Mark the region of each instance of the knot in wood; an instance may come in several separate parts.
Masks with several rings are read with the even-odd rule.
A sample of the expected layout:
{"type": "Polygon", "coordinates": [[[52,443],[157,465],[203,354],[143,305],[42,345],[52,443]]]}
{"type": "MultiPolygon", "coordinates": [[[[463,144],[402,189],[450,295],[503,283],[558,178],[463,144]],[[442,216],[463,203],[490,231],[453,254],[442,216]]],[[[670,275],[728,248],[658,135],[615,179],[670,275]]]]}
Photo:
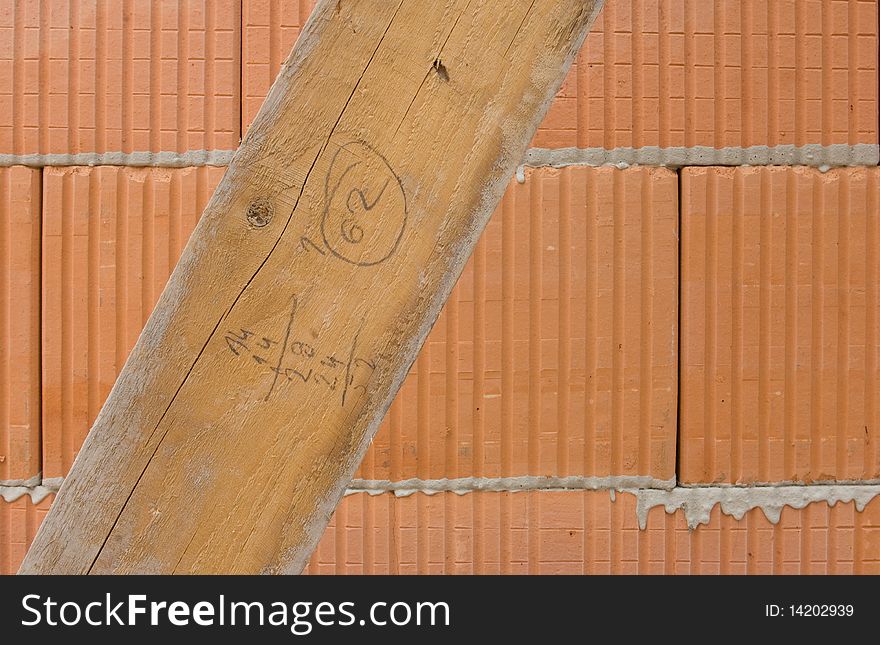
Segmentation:
{"type": "Polygon", "coordinates": [[[271,202],[265,199],[256,199],[249,204],[246,214],[246,218],[250,226],[257,228],[261,228],[269,224],[272,218],[274,210],[271,202]]]}

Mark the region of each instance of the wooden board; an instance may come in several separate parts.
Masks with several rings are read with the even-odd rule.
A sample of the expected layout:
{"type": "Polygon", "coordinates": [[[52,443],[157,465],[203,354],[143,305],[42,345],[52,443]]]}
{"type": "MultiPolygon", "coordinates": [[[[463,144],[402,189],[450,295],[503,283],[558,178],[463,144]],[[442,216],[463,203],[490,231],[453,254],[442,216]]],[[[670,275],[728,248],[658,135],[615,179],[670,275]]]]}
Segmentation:
{"type": "Polygon", "coordinates": [[[577,51],[601,2],[586,0],[539,2],[502,1],[330,0],[320,2],[211,201],[20,569],[22,573],[288,573],[301,571],[442,306],[577,51]]]}

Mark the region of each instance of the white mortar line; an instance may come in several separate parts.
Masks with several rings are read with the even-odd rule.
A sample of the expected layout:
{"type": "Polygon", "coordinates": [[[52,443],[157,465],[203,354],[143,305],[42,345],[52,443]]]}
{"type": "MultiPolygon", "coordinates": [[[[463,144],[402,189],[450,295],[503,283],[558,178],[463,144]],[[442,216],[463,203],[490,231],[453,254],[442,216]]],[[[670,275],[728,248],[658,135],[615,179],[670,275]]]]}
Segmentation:
{"type": "Polygon", "coordinates": [[[43,154],[0,154],[0,167],[22,165],[37,167],[52,166],[97,166],[102,165],[144,167],[169,167],[173,168],[207,166],[223,166],[228,165],[236,151],[232,150],[192,150],[184,152],[164,151],[159,152],[141,151],[129,152],[80,153],[70,154],[63,153],[43,154]]]}
{"type": "Polygon", "coordinates": [[[0,496],[5,502],[10,503],[15,501],[25,495],[30,495],[32,503],[37,504],[50,494],[58,492],[59,487],[48,485],[24,486],[12,486],[0,485],[0,496]]]}
{"type": "Polygon", "coordinates": [[[625,147],[611,149],[597,148],[532,148],[527,151],[523,163],[517,171],[517,179],[523,180],[523,167],[563,167],[572,165],[601,166],[611,165],[622,168],[634,165],[680,167],[685,166],[798,165],[813,166],[825,171],[832,167],[877,165],[880,160],[880,145],[876,144],[808,144],[801,146],[786,144],[775,146],[727,147],[715,148],[707,146],[671,147],[646,146],[637,148],[625,147]]]}
{"type": "Polygon", "coordinates": [[[392,492],[395,496],[404,496],[420,493],[432,495],[443,492],[451,492],[461,495],[471,492],[482,491],[501,492],[603,490],[609,491],[612,502],[616,502],[616,492],[636,496],[636,513],[640,529],[646,530],[648,514],[653,507],[660,506],[668,513],[683,511],[689,528],[693,529],[702,524],[708,524],[714,507],[720,504],[721,512],[740,521],[748,511],[759,507],[770,523],[778,523],[785,505],[800,510],[810,504],[824,502],[831,506],[839,502],[854,502],[857,510],[862,511],[871,500],[880,495],[880,483],[842,484],[826,482],[814,484],[756,486],[746,487],[722,485],[676,487],[674,481],[655,480],[649,477],[611,477],[601,478],[579,477],[512,477],[499,479],[467,478],[448,480],[422,480],[414,479],[397,482],[382,480],[353,480],[345,495],[363,493],[373,495],[392,492]],[[634,486],[626,481],[638,482],[634,486]]]}
{"type": "MultiPolygon", "coordinates": [[[[521,180],[524,167],[563,167],[573,165],[626,167],[634,165],[675,167],[713,165],[733,166],[746,165],[801,165],[817,167],[822,171],[834,167],[876,165],[880,162],[880,144],[808,144],[801,146],[786,144],[775,146],[762,146],[714,148],[709,146],[671,147],[662,148],[657,146],[606,148],[532,148],[528,150],[517,174],[521,180]]],[[[0,154],[0,167],[19,165],[36,166],[82,166],[115,165],[165,167],[225,166],[231,161],[236,150],[193,150],[184,152],[165,151],[105,152],[34,154],[0,154]]]]}
{"type": "Polygon", "coordinates": [[[9,487],[32,487],[40,485],[42,482],[42,473],[36,473],[38,474],[25,479],[14,479],[0,480],[0,488],[9,487]]]}
{"type": "Polygon", "coordinates": [[[51,478],[45,478],[41,481],[41,485],[51,488],[55,490],[59,490],[64,482],[64,477],[53,477],[51,478]]]}
{"type": "Polygon", "coordinates": [[[472,477],[448,479],[420,479],[414,478],[401,481],[353,479],[349,485],[346,494],[360,493],[377,494],[392,492],[399,497],[411,495],[419,492],[431,495],[446,492],[451,492],[461,495],[472,492],[510,492],[540,490],[618,490],[646,488],[669,490],[675,486],[675,479],[661,480],[646,476],[615,476],[597,477],[575,476],[559,477],[537,476],[516,476],[496,478],[472,477]]]}
{"type": "Polygon", "coordinates": [[[683,488],[711,488],[734,489],[771,488],[798,487],[841,486],[843,485],[858,486],[871,486],[880,485],[880,479],[868,479],[860,480],[842,479],[840,480],[815,480],[807,482],[792,480],[786,480],[770,482],[730,483],[725,482],[705,483],[687,483],[679,482],[676,487],[683,488]]]}
{"type": "Polygon", "coordinates": [[[26,479],[6,480],[0,480],[0,498],[9,503],[15,501],[26,494],[30,496],[33,503],[36,504],[43,500],[46,496],[59,490],[64,479],[63,477],[59,477],[43,479],[41,472],[35,475],[26,479]]]}
{"type": "Polygon", "coordinates": [[[635,495],[637,499],[637,513],[640,529],[646,529],[648,513],[654,506],[662,506],[668,514],[683,510],[689,528],[694,529],[701,524],[708,524],[713,507],[720,505],[722,513],[741,520],[748,511],[759,508],[773,525],[779,522],[783,507],[789,506],[795,509],[802,509],[811,503],[824,502],[831,506],[839,502],[854,502],[857,510],[862,511],[869,502],[880,494],[880,485],[802,485],[794,486],[755,487],[751,488],[727,487],[676,488],[669,490],[647,489],[629,490],[623,492],[635,495]]]}
{"type": "MultiPolygon", "coordinates": [[[[831,506],[837,503],[854,502],[857,510],[862,511],[871,500],[880,495],[880,483],[840,483],[782,484],[745,486],[719,485],[676,485],[675,479],[661,480],[645,476],[585,477],[581,476],[553,477],[520,476],[497,478],[468,477],[464,478],[424,480],[414,478],[400,481],[353,479],[344,495],[361,494],[376,495],[390,493],[402,497],[420,493],[430,495],[447,492],[462,495],[475,492],[609,491],[613,503],[618,493],[636,496],[636,513],[640,529],[645,530],[650,509],[661,506],[667,514],[683,511],[689,528],[694,529],[703,524],[708,524],[714,507],[720,504],[721,512],[740,521],[748,511],[759,508],[772,524],[778,523],[785,505],[800,510],[810,504],[824,502],[831,506]]],[[[0,485],[0,495],[7,503],[29,494],[34,505],[61,488],[63,477],[48,478],[37,485],[0,485]]]]}

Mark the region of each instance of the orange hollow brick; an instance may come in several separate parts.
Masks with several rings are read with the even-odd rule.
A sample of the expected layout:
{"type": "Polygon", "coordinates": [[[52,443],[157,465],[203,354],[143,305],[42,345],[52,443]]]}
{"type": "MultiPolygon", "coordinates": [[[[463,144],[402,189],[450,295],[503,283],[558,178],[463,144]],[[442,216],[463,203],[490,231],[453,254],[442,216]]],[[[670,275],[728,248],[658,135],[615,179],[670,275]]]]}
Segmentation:
{"type": "MultiPolygon", "coordinates": [[[[689,147],[706,146],[710,148],[819,144],[876,144],[878,140],[877,108],[878,16],[875,0],[810,0],[786,3],[757,0],[723,0],[714,3],[683,0],[607,0],[586,42],[531,145],[549,148],[689,147]]],[[[314,4],[311,0],[245,0],[243,7],[243,94],[242,129],[247,129],[314,4]]]]}
{"type": "Polygon", "coordinates": [[[43,182],[42,385],[43,443],[43,478],[56,478],[65,476],[129,353],[139,335],[206,204],[223,173],[223,168],[137,169],[118,167],[45,169],[43,182]]]}
{"type": "MultiPolygon", "coordinates": [[[[639,528],[636,497],[620,492],[613,500],[608,491],[537,491],[513,493],[478,492],[462,496],[454,493],[406,496],[355,494],[344,497],[305,571],[310,574],[415,574],[419,573],[496,574],[502,573],[591,574],[880,574],[880,500],[875,498],[859,513],[852,503],[813,503],[802,509],[783,508],[778,524],[770,523],[760,508],[749,511],[740,521],[722,513],[717,505],[711,511],[707,523],[690,530],[682,511],[671,514],[656,506],[648,512],[645,530],[639,528]]],[[[51,497],[34,506],[26,496],[11,503],[0,501],[0,574],[14,573],[50,504],[51,497]]]]}
{"type": "Polygon", "coordinates": [[[0,0],[0,108],[0,153],[23,155],[154,152],[177,153],[236,149],[240,135],[240,2],[236,0],[181,0],[177,2],[150,0],[127,3],[86,0],[0,0]]]}
{"type": "Polygon", "coordinates": [[[0,497],[0,575],[11,575],[16,573],[37,531],[51,504],[54,495],[49,495],[35,504],[28,495],[23,495],[12,501],[6,501],[4,497],[0,497]]]}
{"type": "Polygon", "coordinates": [[[838,169],[827,173],[796,167],[685,169],[682,173],[681,481],[741,483],[770,482],[864,481],[880,479],[880,243],[877,215],[880,198],[880,171],[875,168],[838,169]]]}
{"type": "Polygon", "coordinates": [[[649,510],[645,529],[639,529],[636,497],[628,492],[609,495],[609,491],[535,491],[510,493],[476,492],[465,495],[450,493],[405,496],[354,494],[343,499],[306,569],[309,574],[809,574],[880,574],[880,499],[875,498],[859,513],[852,503],[812,503],[801,510],[785,507],[777,524],[771,523],[759,507],[747,512],[741,521],[722,513],[717,505],[711,511],[708,522],[690,530],[682,510],[668,515],[661,506],[649,510]]]}
{"type": "Polygon", "coordinates": [[[664,481],[674,478],[677,390],[676,350],[677,320],[677,177],[666,169],[571,168],[560,170],[543,169],[526,172],[523,183],[511,183],[356,475],[366,480],[390,480],[525,476],[641,476],[664,481]]]}
{"type": "Polygon", "coordinates": [[[28,484],[40,477],[40,368],[39,353],[40,329],[40,171],[20,166],[0,169],[0,486],[28,484]]]}
{"type": "MultiPolygon", "coordinates": [[[[677,177],[665,168],[529,170],[522,185],[514,181],[492,219],[356,475],[366,480],[387,480],[527,476],[640,476],[668,482],[674,475],[676,421],[677,177]]],[[[154,304],[220,173],[217,169],[133,170],[106,167],[45,171],[43,397],[45,477],[65,475],[154,304]]]]}

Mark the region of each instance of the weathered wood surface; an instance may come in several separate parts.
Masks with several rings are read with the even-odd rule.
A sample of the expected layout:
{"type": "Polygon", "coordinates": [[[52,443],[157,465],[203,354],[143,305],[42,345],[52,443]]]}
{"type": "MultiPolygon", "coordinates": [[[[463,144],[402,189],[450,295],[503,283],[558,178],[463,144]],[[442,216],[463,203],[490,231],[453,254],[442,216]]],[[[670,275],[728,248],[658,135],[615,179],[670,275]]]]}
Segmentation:
{"type": "Polygon", "coordinates": [[[212,199],[21,567],[21,573],[83,573],[298,572],[303,568],[576,53],[602,0],[517,1],[323,0],[316,9],[212,199]]]}

